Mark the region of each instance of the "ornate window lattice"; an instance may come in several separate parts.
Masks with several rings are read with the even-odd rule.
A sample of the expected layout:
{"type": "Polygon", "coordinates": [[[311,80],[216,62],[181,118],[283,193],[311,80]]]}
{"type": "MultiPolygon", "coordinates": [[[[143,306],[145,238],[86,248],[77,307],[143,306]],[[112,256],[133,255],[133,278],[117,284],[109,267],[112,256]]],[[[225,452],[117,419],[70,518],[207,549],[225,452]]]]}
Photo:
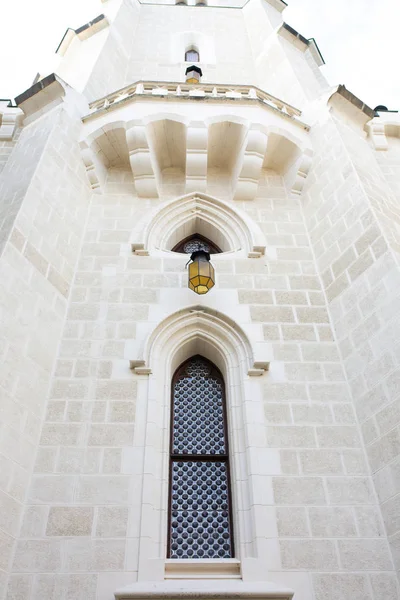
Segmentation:
{"type": "Polygon", "coordinates": [[[229,466],[228,443],[226,431],[226,414],[223,379],[219,371],[208,361],[197,355],[182,365],[174,376],[172,387],[171,456],[168,558],[189,559],[231,558],[233,554],[233,541],[231,521],[231,505],[229,479],[229,466]]]}
{"type": "Polygon", "coordinates": [[[184,239],[175,246],[172,251],[182,253],[192,254],[194,252],[199,250],[203,250],[211,254],[221,253],[221,251],[216,245],[206,238],[198,234],[193,235],[184,239]]]}

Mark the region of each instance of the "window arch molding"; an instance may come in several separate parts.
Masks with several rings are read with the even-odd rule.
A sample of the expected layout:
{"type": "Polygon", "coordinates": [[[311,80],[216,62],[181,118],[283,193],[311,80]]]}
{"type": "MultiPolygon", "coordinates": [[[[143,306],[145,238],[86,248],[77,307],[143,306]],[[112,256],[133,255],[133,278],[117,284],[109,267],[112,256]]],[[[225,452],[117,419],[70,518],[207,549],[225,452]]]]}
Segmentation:
{"type": "Polygon", "coordinates": [[[245,213],[221,200],[203,193],[195,192],[165,203],[148,214],[139,222],[131,236],[132,249],[140,253],[153,252],[157,250],[169,251],[189,235],[197,233],[209,239],[220,248],[222,252],[240,252],[244,256],[251,256],[256,257],[264,254],[266,244],[264,235],[258,226],[245,213]]]}
{"type": "Polygon", "coordinates": [[[199,307],[189,307],[169,316],[159,323],[148,337],[142,355],[144,359],[134,363],[145,365],[139,373],[148,373],[148,377],[138,381],[137,404],[137,460],[145,466],[142,489],[136,489],[137,499],[133,501],[138,508],[135,525],[140,529],[141,553],[138,563],[154,569],[158,566],[163,574],[166,563],[168,523],[169,428],[171,416],[171,381],[176,369],[189,358],[199,354],[210,361],[221,371],[225,382],[231,473],[232,497],[236,558],[240,560],[243,571],[249,563],[260,566],[260,575],[265,571],[265,557],[261,558],[262,551],[258,537],[265,528],[265,514],[260,510],[255,511],[253,499],[258,492],[247,487],[243,488],[243,483],[258,480],[258,485],[262,484],[263,474],[259,469],[259,461],[252,461],[247,441],[250,437],[263,447],[267,448],[263,418],[263,404],[260,389],[260,377],[248,378],[248,368],[254,364],[253,350],[246,334],[233,320],[220,312],[199,307]]]}

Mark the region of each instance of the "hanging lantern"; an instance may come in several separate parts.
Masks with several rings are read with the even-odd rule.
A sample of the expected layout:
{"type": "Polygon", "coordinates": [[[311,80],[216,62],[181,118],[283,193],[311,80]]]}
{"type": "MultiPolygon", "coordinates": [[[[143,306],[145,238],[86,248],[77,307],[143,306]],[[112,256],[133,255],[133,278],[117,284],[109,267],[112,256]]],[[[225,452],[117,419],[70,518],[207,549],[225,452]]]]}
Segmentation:
{"type": "Polygon", "coordinates": [[[187,68],[185,72],[186,76],[186,83],[200,83],[200,82],[202,75],[202,69],[194,65],[192,65],[187,68]]]}
{"type": "Polygon", "coordinates": [[[214,268],[210,262],[210,254],[203,250],[198,250],[191,254],[188,272],[188,287],[196,293],[201,295],[207,293],[215,284],[215,273],[214,268]]]}

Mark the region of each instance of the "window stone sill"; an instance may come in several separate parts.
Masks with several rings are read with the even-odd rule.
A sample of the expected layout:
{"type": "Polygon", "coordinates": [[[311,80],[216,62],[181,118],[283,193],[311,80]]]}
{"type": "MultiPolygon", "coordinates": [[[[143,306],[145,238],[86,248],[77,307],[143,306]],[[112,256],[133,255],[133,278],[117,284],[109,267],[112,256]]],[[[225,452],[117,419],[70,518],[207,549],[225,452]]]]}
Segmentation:
{"type": "Polygon", "coordinates": [[[200,579],[241,579],[241,570],[240,561],[236,559],[215,559],[201,560],[197,559],[193,560],[187,559],[184,560],[170,559],[165,560],[165,580],[178,579],[180,580],[185,579],[195,580],[200,579]]]}
{"type": "Polygon", "coordinates": [[[291,600],[293,596],[293,590],[285,588],[271,582],[246,583],[242,581],[211,580],[180,580],[182,581],[146,582],[133,584],[115,592],[115,600],[178,600],[187,598],[194,599],[215,600],[219,599],[228,600],[291,600]]]}

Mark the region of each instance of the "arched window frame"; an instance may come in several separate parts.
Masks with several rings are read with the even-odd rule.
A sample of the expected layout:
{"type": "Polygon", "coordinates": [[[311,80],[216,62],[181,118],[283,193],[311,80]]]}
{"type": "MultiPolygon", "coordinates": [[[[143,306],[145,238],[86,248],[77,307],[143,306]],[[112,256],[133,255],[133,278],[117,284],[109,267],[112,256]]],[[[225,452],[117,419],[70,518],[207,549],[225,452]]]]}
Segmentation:
{"type": "MultiPolygon", "coordinates": [[[[229,558],[235,558],[235,550],[233,520],[232,493],[231,488],[230,458],[229,445],[229,434],[225,385],[225,381],[223,376],[219,369],[209,360],[200,355],[194,355],[182,363],[176,370],[172,378],[171,385],[171,403],[169,467],[168,522],[167,547],[167,558],[171,558],[172,510],[172,487],[173,463],[177,461],[182,462],[223,462],[226,466],[226,474],[228,503],[228,518],[230,541],[230,554],[229,558]],[[222,384],[222,398],[223,422],[225,454],[177,454],[173,452],[174,448],[174,392],[176,383],[180,379],[188,364],[197,359],[204,361],[210,368],[210,377],[216,377],[222,384]]],[[[210,559],[205,555],[204,557],[194,557],[194,559],[210,559]]],[[[211,558],[220,560],[219,556],[211,558]]]]}
{"type": "Polygon", "coordinates": [[[185,62],[193,63],[197,63],[200,62],[200,56],[199,51],[194,46],[187,48],[185,52],[185,62]],[[191,52],[193,55],[193,57],[191,57],[191,52]]]}
{"type": "Polygon", "coordinates": [[[132,491],[132,505],[139,508],[132,513],[132,526],[137,528],[139,540],[138,576],[141,581],[155,580],[159,581],[179,575],[187,579],[195,561],[167,559],[167,551],[171,401],[170,393],[173,374],[186,359],[198,354],[210,360],[222,373],[225,384],[231,472],[231,486],[233,513],[235,558],[230,560],[198,561],[200,572],[210,578],[215,578],[216,571],[225,578],[239,578],[241,573],[250,572],[252,579],[262,580],[266,570],[276,569],[276,551],[265,554],[264,537],[269,537],[269,522],[266,515],[270,508],[269,494],[262,491],[270,489],[272,474],[276,474],[276,451],[268,447],[263,416],[263,400],[260,388],[260,364],[255,356],[268,356],[269,342],[258,342],[256,349],[240,325],[228,315],[202,304],[180,309],[158,321],[152,332],[138,330],[138,349],[130,359],[131,368],[137,377],[137,396],[136,445],[127,455],[126,467],[141,475],[132,491]],[[256,461],[247,440],[258,439],[257,446],[268,448],[262,453],[263,459],[256,461]],[[243,484],[247,480],[251,494],[243,493],[243,484]]]}

